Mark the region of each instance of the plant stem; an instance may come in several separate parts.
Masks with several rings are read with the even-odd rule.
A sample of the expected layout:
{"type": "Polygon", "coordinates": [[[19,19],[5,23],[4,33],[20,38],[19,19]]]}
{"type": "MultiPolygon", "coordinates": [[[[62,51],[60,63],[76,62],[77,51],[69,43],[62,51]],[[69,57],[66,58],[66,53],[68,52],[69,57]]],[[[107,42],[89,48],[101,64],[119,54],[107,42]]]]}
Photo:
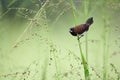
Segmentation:
{"type": "Polygon", "coordinates": [[[90,3],[86,0],[84,0],[84,10],[85,18],[88,14],[88,3],[90,3]]]}
{"type": "Polygon", "coordinates": [[[73,1],[71,0],[72,12],[75,25],[76,27],[76,18],[75,13],[75,9],[73,5],[73,1]]]}
{"type": "MultiPolygon", "coordinates": [[[[85,47],[86,51],[86,60],[88,64],[88,34],[86,32],[85,39],[85,45],[86,49],[85,47]]],[[[88,13],[88,3],[90,3],[86,0],[84,0],[84,9],[85,19],[87,17],[88,13]]]]}
{"type": "Polygon", "coordinates": [[[43,66],[45,66],[43,68],[42,75],[42,79],[40,80],[46,80],[47,71],[48,63],[48,55],[45,59],[43,66]]]}
{"type": "Polygon", "coordinates": [[[84,69],[85,80],[90,80],[89,69],[88,71],[88,66],[85,59],[84,54],[83,56],[81,45],[79,36],[77,37],[78,39],[77,38],[78,42],[80,53],[81,58],[84,69]]]}
{"type": "Polygon", "coordinates": [[[55,63],[56,73],[56,80],[60,80],[59,77],[59,73],[57,63],[56,57],[54,52],[53,51],[53,55],[55,63]]]}
{"type": "Polygon", "coordinates": [[[104,30],[103,35],[103,80],[107,80],[107,53],[108,55],[107,51],[108,53],[107,48],[107,38],[106,34],[107,36],[106,29],[106,25],[107,27],[106,22],[105,16],[103,20],[104,20],[104,28],[103,32],[104,30]]]}
{"type": "Polygon", "coordinates": [[[86,60],[88,64],[88,36],[86,32],[85,41],[86,45],[85,43],[86,49],[86,60]]]}
{"type": "MultiPolygon", "coordinates": [[[[103,20],[104,25],[103,30],[103,80],[107,80],[108,71],[107,73],[108,68],[107,70],[108,66],[107,68],[108,62],[108,47],[107,46],[108,42],[107,37],[108,37],[107,32],[107,26],[108,28],[107,23],[107,17],[108,15],[104,15],[105,14],[106,14],[106,9],[104,8],[102,9],[103,15],[103,20]]],[[[107,0],[103,0],[103,7],[107,7],[106,6],[107,2],[107,0]]]]}

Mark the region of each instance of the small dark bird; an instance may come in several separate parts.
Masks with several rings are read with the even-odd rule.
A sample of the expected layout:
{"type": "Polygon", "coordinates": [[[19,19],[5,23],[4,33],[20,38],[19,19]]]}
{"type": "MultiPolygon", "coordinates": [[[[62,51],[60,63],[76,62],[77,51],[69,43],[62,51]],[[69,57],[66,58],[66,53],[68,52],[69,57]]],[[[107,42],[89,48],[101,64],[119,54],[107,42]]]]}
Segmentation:
{"type": "Polygon", "coordinates": [[[92,17],[88,19],[85,24],[81,24],[71,28],[70,27],[70,31],[69,32],[74,36],[80,35],[84,33],[84,32],[89,30],[89,26],[93,23],[93,17],[92,17]]]}

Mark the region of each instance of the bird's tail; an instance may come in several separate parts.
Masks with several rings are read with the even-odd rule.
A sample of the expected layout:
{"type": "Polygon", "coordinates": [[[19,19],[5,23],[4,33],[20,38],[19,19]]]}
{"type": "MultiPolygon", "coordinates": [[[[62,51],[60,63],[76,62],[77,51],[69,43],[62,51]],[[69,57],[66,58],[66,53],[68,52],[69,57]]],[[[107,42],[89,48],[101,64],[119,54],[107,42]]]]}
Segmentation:
{"type": "Polygon", "coordinates": [[[93,17],[91,17],[87,19],[86,24],[90,26],[93,22],[93,17]]]}

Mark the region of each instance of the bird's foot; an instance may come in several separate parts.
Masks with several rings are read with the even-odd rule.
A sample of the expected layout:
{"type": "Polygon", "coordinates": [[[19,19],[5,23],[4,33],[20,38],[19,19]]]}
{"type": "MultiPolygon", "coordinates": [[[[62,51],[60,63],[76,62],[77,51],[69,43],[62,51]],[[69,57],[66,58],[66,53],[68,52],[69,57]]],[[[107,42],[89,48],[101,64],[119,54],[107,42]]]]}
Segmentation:
{"type": "Polygon", "coordinates": [[[85,35],[82,34],[76,38],[78,38],[78,40],[85,35]]]}

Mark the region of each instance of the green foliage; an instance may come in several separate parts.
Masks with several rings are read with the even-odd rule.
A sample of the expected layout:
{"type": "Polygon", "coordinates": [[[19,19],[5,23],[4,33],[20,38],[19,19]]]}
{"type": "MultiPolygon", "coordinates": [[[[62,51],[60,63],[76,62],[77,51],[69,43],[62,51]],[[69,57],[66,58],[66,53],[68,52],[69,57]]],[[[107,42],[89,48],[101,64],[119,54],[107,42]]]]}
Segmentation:
{"type": "Polygon", "coordinates": [[[99,0],[101,1],[93,0],[36,0],[0,0],[0,58],[0,80],[80,80],[119,80],[120,78],[119,61],[118,61],[120,53],[119,48],[120,48],[119,23],[120,17],[119,19],[120,13],[119,15],[120,7],[120,0],[99,0]],[[68,34],[69,28],[78,24],[84,23],[85,19],[90,16],[94,17],[95,22],[94,23],[85,36],[84,38],[78,39],[78,43],[79,47],[76,46],[77,42],[76,38],[68,34]]]}

